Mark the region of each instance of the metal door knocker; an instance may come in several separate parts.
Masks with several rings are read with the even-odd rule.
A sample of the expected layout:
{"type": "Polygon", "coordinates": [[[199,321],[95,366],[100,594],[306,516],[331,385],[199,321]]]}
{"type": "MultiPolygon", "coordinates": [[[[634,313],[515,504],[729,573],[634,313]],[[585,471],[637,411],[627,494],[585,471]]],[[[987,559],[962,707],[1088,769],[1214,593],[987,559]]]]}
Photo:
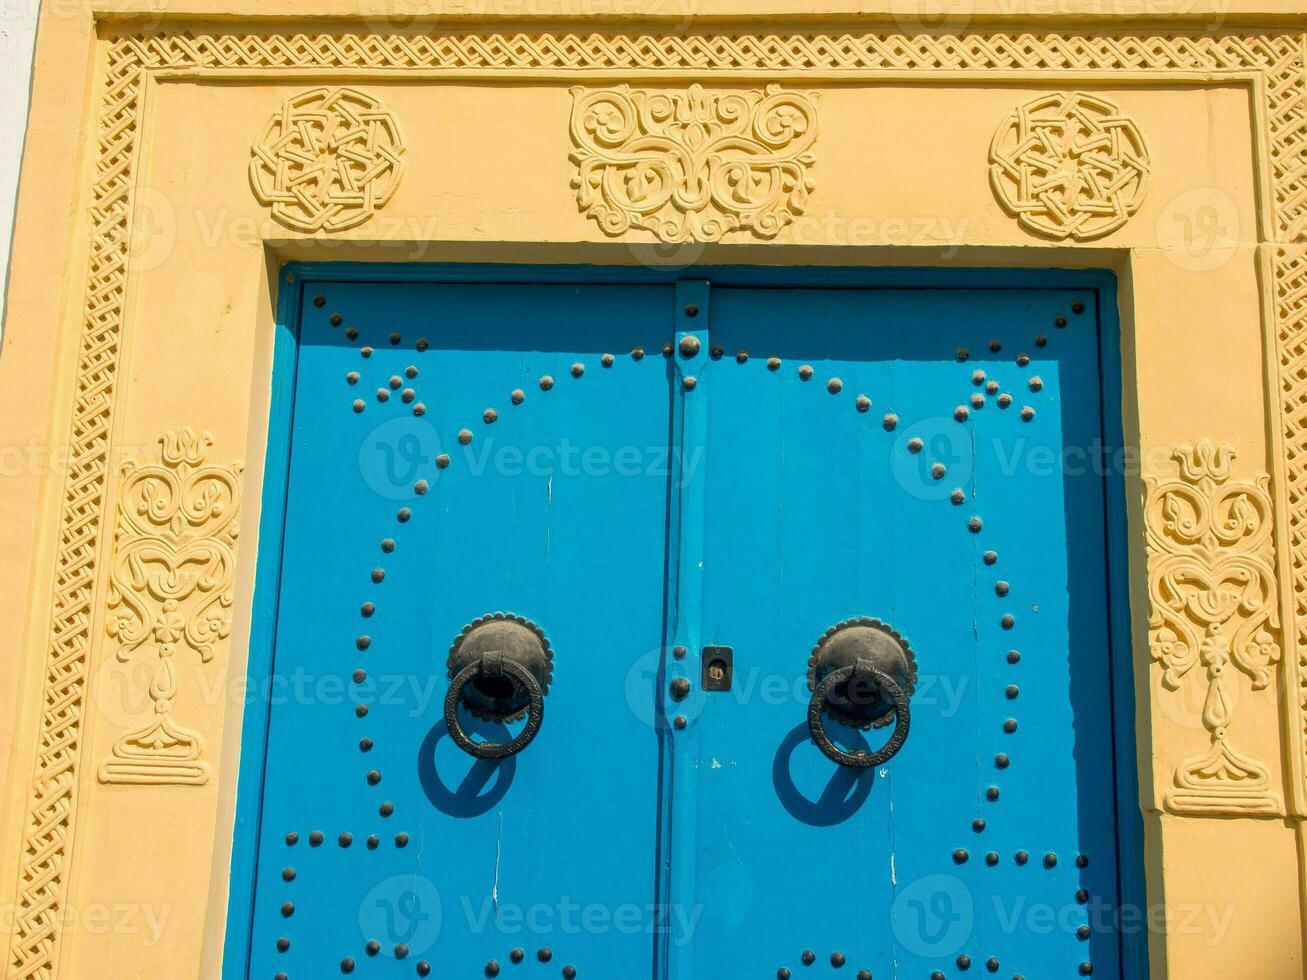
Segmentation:
{"type": "Polygon", "coordinates": [[[886,623],[870,617],[854,617],[829,628],[814,647],[809,662],[809,688],[813,692],[808,707],[808,725],[815,743],[827,757],[845,767],[866,768],[877,766],[894,756],[907,740],[910,724],[909,700],[914,691],[917,678],[916,658],[906,639],[886,623]],[[823,712],[843,723],[863,730],[885,727],[893,718],[894,730],[883,747],[873,752],[846,752],[836,747],[824,729],[823,712]]]}
{"type": "Polygon", "coordinates": [[[545,633],[530,620],[513,614],[496,612],[479,618],[464,627],[449,650],[448,671],[451,682],[444,702],[444,717],[451,736],[460,748],[477,758],[499,760],[518,753],[537,736],[543,720],[544,702],[552,677],[552,651],[545,633]],[[527,715],[526,727],[509,742],[474,742],[464,730],[457,716],[460,703],[478,718],[507,724],[527,715]]]}

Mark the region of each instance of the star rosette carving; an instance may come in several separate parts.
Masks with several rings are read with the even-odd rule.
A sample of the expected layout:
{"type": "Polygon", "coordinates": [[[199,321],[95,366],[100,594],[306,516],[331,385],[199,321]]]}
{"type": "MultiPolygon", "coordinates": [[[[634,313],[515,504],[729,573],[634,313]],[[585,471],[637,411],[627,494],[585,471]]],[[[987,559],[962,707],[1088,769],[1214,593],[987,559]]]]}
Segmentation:
{"type": "Polygon", "coordinates": [[[815,93],[789,92],[771,84],[764,90],[709,91],[696,84],[681,92],[640,90],[624,85],[602,91],[574,88],[571,133],[575,149],[570,158],[579,168],[572,182],[582,214],[595,219],[604,233],[617,237],[632,228],[648,229],[662,242],[717,241],[733,230],[747,230],[762,238],[771,238],[804,211],[814,184],[810,174],[818,121],[815,93]]]}
{"type": "Polygon", "coordinates": [[[202,737],[176,723],[171,716],[178,688],[174,656],[187,650],[206,664],[213,658],[215,645],[228,637],[231,625],[242,464],[223,466],[204,462],[213,437],[187,428],[160,437],[160,462],[142,465],[131,461],[123,466],[106,624],[106,633],[118,643],[116,658],[124,663],[137,656],[148,656],[154,666],[147,692],[154,715],[147,724],[120,737],[99,772],[102,783],[203,784],[210,771],[202,757],[202,737]]]}
{"type": "Polygon", "coordinates": [[[996,130],[990,149],[990,176],[992,189],[1002,206],[1027,230],[1059,241],[1069,238],[1079,241],[1100,238],[1121,228],[1142,204],[1151,170],[1146,143],[1136,123],[1117,106],[1103,98],[1082,93],[1052,93],[1038,97],[1014,109],[996,130]]]}
{"type": "Polygon", "coordinates": [[[291,229],[307,233],[344,231],[366,222],[391,199],[402,177],[404,146],[398,121],[376,98],[352,88],[323,88],[312,89],[286,101],[268,122],[253,145],[249,174],[254,194],[278,222],[291,229]]]}
{"type": "Polygon", "coordinates": [[[1248,482],[1230,479],[1234,448],[1203,443],[1179,446],[1172,455],[1179,465],[1179,477],[1163,481],[1149,478],[1145,514],[1148,553],[1149,637],[1152,659],[1160,665],[1162,686],[1175,691],[1202,665],[1206,692],[1200,719],[1211,737],[1208,751],[1180,763],[1164,801],[1175,813],[1283,813],[1279,795],[1272,790],[1268,767],[1235,748],[1230,737],[1241,673],[1249,679],[1252,690],[1263,690],[1272,683],[1272,668],[1281,658],[1272,530],[1273,508],[1266,474],[1248,482]]]}

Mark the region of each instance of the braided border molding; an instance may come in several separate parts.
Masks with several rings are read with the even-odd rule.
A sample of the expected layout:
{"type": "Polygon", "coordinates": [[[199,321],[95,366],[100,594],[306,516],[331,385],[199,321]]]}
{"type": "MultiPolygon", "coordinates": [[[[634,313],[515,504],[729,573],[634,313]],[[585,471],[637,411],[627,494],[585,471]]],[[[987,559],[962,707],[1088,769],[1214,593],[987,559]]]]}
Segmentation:
{"type": "MultiPolygon", "coordinates": [[[[990,33],[946,34],[845,33],[613,34],[540,31],[532,34],[143,34],[110,39],[100,104],[93,180],[88,195],[92,233],[70,432],[70,460],[59,521],[55,584],[33,779],[25,812],[7,976],[52,979],[59,959],[60,922],[68,890],[92,626],[103,539],[112,424],[121,346],[133,187],[144,82],[157,72],[253,73],[260,75],[334,69],[397,76],[406,72],[613,71],[632,69],[676,80],[697,73],[1002,71],[1037,79],[1044,72],[1160,73],[1257,74],[1261,77],[1258,131],[1267,133],[1272,242],[1307,242],[1307,130],[1301,34],[1170,34],[990,33]]],[[[1285,379],[1283,427],[1289,455],[1290,514],[1295,592],[1294,664],[1307,648],[1307,282],[1301,250],[1285,251],[1293,260],[1273,262],[1281,362],[1285,379]]],[[[1302,754],[1294,752],[1297,783],[1302,784],[1302,754]]]]}

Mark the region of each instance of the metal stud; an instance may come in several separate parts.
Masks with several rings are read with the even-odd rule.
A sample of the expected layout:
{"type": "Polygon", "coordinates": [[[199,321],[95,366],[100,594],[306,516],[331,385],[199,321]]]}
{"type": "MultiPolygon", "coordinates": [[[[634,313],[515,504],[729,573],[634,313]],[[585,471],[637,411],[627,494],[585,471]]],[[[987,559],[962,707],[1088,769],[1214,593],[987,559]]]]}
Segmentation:
{"type": "Polygon", "coordinates": [[[409,508],[405,507],[401,507],[397,512],[397,520],[401,523],[405,523],[409,521],[411,517],[411,512],[409,508]]]}
{"type": "Polygon", "coordinates": [[[356,669],[352,675],[352,679],[355,684],[362,684],[366,679],[366,671],[362,669],[356,669]]]}
{"type": "Polygon", "coordinates": [[[414,388],[405,388],[401,394],[402,401],[409,404],[415,399],[416,395],[414,388]]]}
{"type": "Polygon", "coordinates": [[[721,360],[725,353],[724,346],[716,345],[711,347],[709,353],[712,360],[721,360]]]}
{"type": "Polygon", "coordinates": [[[367,753],[369,751],[373,748],[374,743],[372,739],[367,737],[365,737],[360,740],[359,745],[360,751],[367,753]]]}
{"type": "Polygon", "coordinates": [[[423,416],[426,412],[426,407],[424,403],[418,402],[420,403],[415,404],[412,411],[415,416],[423,416]]]}
{"type": "Polygon", "coordinates": [[[680,354],[684,358],[691,358],[697,355],[701,349],[701,345],[699,339],[692,335],[686,335],[681,338],[678,345],[680,354]]]}
{"type": "Polygon", "coordinates": [[[993,973],[998,971],[1000,965],[998,959],[994,957],[991,957],[986,960],[986,968],[989,972],[993,973]]]}
{"type": "Polygon", "coordinates": [[[425,977],[429,976],[431,969],[431,964],[427,961],[423,960],[418,962],[416,965],[416,972],[419,977],[425,977]]]}
{"type": "Polygon", "coordinates": [[[371,835],[366,838],[366,847],[370,850],[374,850],[378,848],[380,842],[378,835],[371,835]]]}
{"type": "Polygon", "coordinates": [[[1002,350],[1000,341],[996,339],[992,339],[988,345],[989,351],[996,353],[1002,350]]]}
{"type": "Polygon", "coordinates": [[[693,376],[686,376],[682,382],[683,389],[688,391],[694,389],[697,385],[697,378],[693,376]]]}
{"type": "Polygon", "coordinates": [[[986,379],[986,373],[982,370],[977,370],[972,373],[971,378],[973,384],[980,385],[984,383],[986,379]]]}
{"type": "Polygon", "coordinates": [[[1010,757],[1005,753],[998,753],[995,757],[995,766],[1000,769],[1007,769],[1010,765],[1010,757]]]}
{"type": "Polygon", "coordinates": [[[295,909],[295,905],[291,902],[287,901],[282,903],[280,910],[282,916],[286,918],[293,916],[295,909]]]}
{"type": "Polygon", "coordinates": [[[1006,614],[1000,619],[1000,624],[1003,629],[1008,630],[1012,629],[1015,624],[1015,618],[1010,614],[1006,614]]]}
{"type": "Polygon", "coordinates": [[[1072,314],[1079,315],[1084,312],[1085,306],[1083,302],[1077,301],[1072,303],[1071,308],[1072,314]]]}
{"type": "Polygon", "coordinates": [[[1005,695],[1008,700],[1015,700],[1019,695],[1019,687],[1016,685],[1008,685],[1005,689],[1005,695]]]}
{"type": "Polygon", "coordinates": [[[329,321],[332,326],[340,326],[343,321],[342,315],[338,313],[334,313],[330,315],[329,321]]]}
{"type": "Polygon", "coordinates": [[[1012,734],[1017,730],[1018,724],[1016,720],[1017,719],[1009,718],[1003,722],[1003,731],[1008,734],[1012,734]]]}
{"type": "Polygon", "coordinates": [[[347,974],[352,973],[355,967],[355,962],[353,958],[347,957],[340,962],[340,969],[342,973],[347,974]]]}
{"type": "Polygon", "coordinates": [[[468,445],[472,441],[473,435],[469,429],[464,428],[458,432],[457,437],[458,442],[463,445],[468,445]]]}
{"type": "Polygon", "coordinates": [[[485,424],[493,424],[498,418],[498,411],[492,408],[487,408],[483,413],[483,420],[485,424]]]}
{"type": "Polygon", "coordinates": [[[767,363],[768,370],[777,371],[782,365],[781,359],[775,356],[768,358],[767,363]]]}
{"type": "Polygon", "coordinates": [[[971,395],[970,402],[972,407],[978,409],[983,407],[985,403],[984,396],[978,393],[971,395]]]}
{"type": "Polygon", "coordinates": [[[496,961],[492,960],[487,962],[484,968],[484,972],[487,977],[495,977],[499,975],[500,971],[500,966],[496,961]]]}
{"type": "Polygon", "coordinates": [[[547,963],[552,959],[553,955],[551,948],[546,946],[539,949],[537,953],[537,959],[541,962],[547,963]]]}
{"type": "Polygon", "coordinates": [[[1015,664],[1019,662],[1021,658],[1019,651],[1013,650],[1009,650],[1006,656],[1007,662],[1010,664],[1015,664]]]}
{"type": "Polygon", "coordinates": [[[377,388],[376,397],[379,402],[387,402],[390,396],[389,390],[385,388],[377,388]]]}
{"type": "Polygon", "coordinates": [[[971,533],[978,533],[982,530],[983,524],[979,517],[974,516],[968,520],[968,528],[971,533]]]}
{"type": "Polygon", "coordinates": [[[997,562],[998,556],[995,551],[990,550],[983,553],[982,559],[986,565],[991,566],[997,562]]]}
{"type": "Polygon", "coordinates": [[[688,724],[688,719],[682,715],[678,715],[674,717],[673,722],[674,727],[678,730],[684,730],[688,724]]]}
{"type": "Polygon", "coordinates": [[[362,357],[366,358],[370,358],[373,352],[373,348],[370,346],[365,346],[360,349],[360,353],[362,357]]]}
{"type": "Polygon", "coordinates": [[[380,943],[375,940],[370,940],[366,943],[365,950],[369,956],[376,956],[380,951],[380,943]]]}
{"type": "Polygon", "coordinates": [[[356,717],[362,718],[367,716],[369,710],[367,704],[358,704],[355,708],[356,717]]]}
{"type": "Polygon", "coordinates": [[[342,848],[347,848],[352,845],[353,839],[352,834],[348,832],[343,832],[338,835],[338,845],[342,848]]]}
{"type": "Polygon", "coordinates": [[[632,349],[631,355],[634,360],[638,361],[644,358],[645,354],[644,348],[638,346],[632,349]]]}
{"type": "Polygon", "coordinates": [[[1051,869],[1057,866],[1058,860],[1056,854],[1052,852],[1048,852],[1044,857],[1043,862],[1045,867],[1051,869]]]}
{"type": "Polygon", "coordinates": [[[323,833],[318,830],[310,832],[309,840],[310,846],[317,847],[323,843],[324,837],[323,833]]]}
{"type": "Polygon", "coordinates": [[[990,867],[996,866],[999,862],[999,855],[995,852],[991,851],[986,853],[985,858],[985,864],[990,867]]]}
{"type": "Polygon", "coordinates": [[[946,469],[943,464],[937,462],[932,465],[931,472],[933,478],[937,480],[943,478],[946,473],[946,469]]]}
{"type": "Polygon", "coordinates": [[[1010,584],[1003,580],[1001,580],[995,583],[995,591],[998,596],[1007,596],[1010,591],[1010,584]]]}
{"type": "Polygon", "coordinates": [[[1043,334],[1035,336],[1035,344],[1039,347],[1043,347],[1047,345],[1047,337],[1043,334]]]}
{"type": "Polygon", "coordinates": [[[924,446],[923,440],[917,437],[914,437],[908,440],[907,447],[910,453],[916,454],[920,452],[924,446]]]}
{"type": "Polygon", "coordinates": [[[601,365],[605,368],[610,368],[613,364],[615,359],[613,355],[609,353],[605,353],[601,355],[601,365]]]}
{"type": "Polygon", "coordinates": [[[831,954],[830,959],[831,965],[836,968],[839,968],[845,965],[846,961],[846,957],[842,952],[836,951],[831,954]]]}
{"type": "Polygon", "coordinates": [[[1091,931],[1088,925],[1082,925],[1076,929],[1077,938],[1082,941],[1085,941],[1089,939],[1091,935],[1091,931]]]}
{"type": "Polygon", "coordinates": [[[743,364],[747,362],[750,356],[747,350],[740,349],[736,353],[735,358],[738,364],[743,364]]]}
{"type": "Polygon", "coordinates": [[[1075,862],[1077,868],[1083,869],[1088,867],[1089,861],[1088,856],[1081,854],[1076,857],[1075,862]]]}
{"type": "Polygon", "coordinates": [[[562,971],[563,980],[574,980],[577,974],[575,967],[571,965],[565,965],[562,971]]]}
{"type": "Polygon", "coordinates": [[[998,393],[999,389],[999,384],[995,381],[988,381],[985,387],[988,394],[992,395],[998,393]]]}
{"type": "Polygon", "coordinates": [[[1090,976],[1093,972],[1092,964],[1086,961],[1079,964],[1078,971],[1081,976],[1090,976]]]}
{"type": "Polygon", "coordinates": [[[959,848],[953,852],[953,859],[956,864],[964,864],[968,861],[969,855],[965,849],[959,848]]]}
{"type": "Polygon", "coordinates": [[[964,362],[968,360],[970,356],[969,350],[965,348],[959,348],[956,352],[956,359],[960,362],[964,362]]]}
{"type": "Polygon", "coordinates": [[[580,362],[576,362],[571,366],[570,373],[575,378],[580,378],[584,372],[584,365],[580,362]]]}
{"type": "Polygon", "coordinates": [[[1032,392],[1037,392],[1042,390],[1043,384],[1042,378],[1038,376],[1032,376],[1028,382],[1029,387],[1032,392]]]}
{"type": "Polygon", "coordinates": [[[1087,890],[1082,888],[1083,889],[1078,889],[1075,896],[1077,903],[1082,904],[1087,904],[1090,896],[1087,890]]]}
{"type": "Polygon", "coordinates": [[[511,950],[509,955],[511,962],[516,964],[522,962],[525,956],[525,950],[519,947],[511,950]]]}
{"type": "Polygon", "coordinates": [[[282,872],[282,877],[284,881],[289,882],[293,881],[296,876],[296,870],[292,867],[285,867],[282,872]]]}
{"type": "Polygon", "coordinates": [[[1034,410],[1029,407],[1022,407],[1020,414],[1021,420],[1028,422],[1032,420],[1035,414],[1034,410]]]}
{"type": "Polygon", "coordinates": [[[801,959],[805,965],[810,965],[815,962],[816,956],[815,952],[811,950],[805,950],[802,954],[801,959]]]}
{"type": "Polygon", "coordinates": [[[1000,794],[999,787],[990,785],[986,790],[986,799],[991,802],[996,802],[999,798],[1000,794]]]}
{"type": "Polygon", "coordinates": [[[683,312],[686,317],[692,318],[698,316],[699,308],[694,304],[687,304],[684,308],[683,312]]]}
{"type": "Polygon", "coordinates": [[[662,352],[664,357],[668,358],[672,356],[673,350],[673,346],[669,341],[663,345],[662,352]]]}
{"type": "Polygon", "coordinates": [[[413,489],[417,495],[424,495],[429,490],[429,483],[425,480],[419,480],[415,482],[413,489]]]}
{"type": "Polygon", "coordinates": [[[871,400],[866,396],[861,394],[856,397],[855,406],[858,412],[865,413],[871,406],[871,400]]]}
{"type": "Polygon", "coordinates": [[[798,376],[801,380],[806,381],[810,379],[813,374],[813,368],[809,365],[805,364],[798,367],[798,376]]]}
{"type": "Polygon", "coordinates": [[[357,383],[360,377],[359,371],[349,371],[346,376],[347,382],[352,385],[357,383]]]}
{"type": "Polygon", "coordinates": [[[554,385],[554,379],[549,375],[542,375],[538,383],[541,390],[546,391],[550,390],[554,385]]]}
{"type": "Polygon", "coordinates": [[[396,848],[402,848],[406,847],[409,841],[409,834],[401,832],[395,835],[394,841],[396,848]]]}
{"type": "Polygon", "coordinates": [[[972,827],[973,831],[977,833],[983,832],[986,828],[986,820],[978,818],[973,820],[972,827]]]}
{"type": "Polygon", "coordinates": [[[787,967],[782,967],[777,970],[776,977],[780,980],[790,980],[791,976],[791,972],[787,967]]]}
{"type": "Polygon", "coordinates": [[[366,779],[369,785],[377,785],[381,780],[381,775],[379,771],[374,769],[369,771],[366,776],[366,779]]]}
{"type": "Polygon", "coordinates": [[[1062,315],[1059,315],[1054,318],[1054,325],[1058,328],[1065,328],[1068,322],[1066,317],[1062,315]]]}
{"type": "Polygon", "coordinates": [[[1017,355],[1016,360],[1017,365],[1023,367],[1027,366],[1031,360],[1027,353],[1022,352],[1017,355]]]}
{"type": "Polygon", "coordinates": [[[511,402],[515,405],[521,404],[525,398],[525,392],[519,388],[513,390],[510,395],[511,402]]]}
{"type": "Polygon", "coordinates": [[[965,496],[964,491],[960,488],[955,488],[950,495],[951,502],[956,505],[960,505],[965,502],[965,496]]]}
{"type": "Polygon", "coordinates": [[[683,659],[687,652],[687,648],[682,645],[675,645],[672,650],[673,656],[677,659],[683,659]]]}
{"type": "Polygon", "coordinates": [[[684,677],[676,677],[670,683],[670,692],[673,698],[680,701],[689,695],[691,686],[689,680],[684,677]]]}
{"type": "Polygon", "coordinates": [[[1011,394],[1003,393],[997,397],[997,403],[1000,408],[1006,408],[1010,406],[1012,402],[1011,394]]]}
{"type": "Polygon", "coordinates": [[[896,427],[898,423],[898,419],[897,415],[891,413],[883,416],[882,425],[886,431],[893,431],[896,427]]]}
{"type": "Polygon", "coordinates": [[[966,406],[959,405],[955,409],[953,415],[954,419],[959,422],[963,422],[967,420],[969,416],[969,412],[966,406]]]}
{"type": "Polygon", "coordinates": [[[416,342],[415,347],[420,352],[426,351],[429,347],[429,341],[425,338],[419,338],[416,342]]]}
{"type": "Polygon", "coordinates": [[[399,943],[394,947],[393,952],[396,959],[405,959],[408,955],[410,950],[407,944],[399,943]]]}
{"type": "Polygon", "coordinates": [[[383,817],[390,817],[394,812],[394,803],[387,801],[381,804],[379,808],[379,814],[383,817]]]}
{"type": "Polygon", "coordinates": [[[449,455],[441,452],[435,459],[435,465],[440,469],[446,468],[450,465],[451,459],[449,455]]]}
{"type": "MultiPolygon", "coordinates": [[[[318,308],[325,306],[326,300],[324,295],[319,294],[314,297],[313,301],[313,305],[318,308]]],[[[287,282],[293,281],[289,276],[287,282]]]]}
{"type": "Polygon", "coordinates": [[[966,954],[960,954],[956,959],[956,964],[960,970],[964,971],[969,969],[971,965],[971,958],[966,954]]]}
{"type": "Polygon", "coordinates": [[[1022,850],[1015,853],[1015,860],[1018,865],[1023,866],[1028,862],[1029,858],[1028,852],[1022,850]]]}
{"type": "Polygon", "coordinates": [[[365,618],[371,617],[375,612],[375,604],[371,602],[364,602],[360,608],[360,614],[365,618]]]}
{"type": "Polygon", "coordinates": [[[365,409],[365,405],[364,401],[360,399],[356,399],[352,404],[353,409],[355,413],[362,413],[365,409]]]}
{"type": "Polygon", "coordinates": [[[863,969],[858,972],[856,980],[872,980],[872,975],[870,970],[863,969]]]}
{"type": "Polygon", "coordinates": [[[298,843],[299,837],[298,833],[292,831],[286,834],[285,839],[286,846],[293,846],[298,843]]]}
{"type": "Polygon", "coordinates": [[[827,381],[827,389],[830,394],[838,394],[842,389],[843,385],[841,379],[837,377],[833,377],[827,381]]]}

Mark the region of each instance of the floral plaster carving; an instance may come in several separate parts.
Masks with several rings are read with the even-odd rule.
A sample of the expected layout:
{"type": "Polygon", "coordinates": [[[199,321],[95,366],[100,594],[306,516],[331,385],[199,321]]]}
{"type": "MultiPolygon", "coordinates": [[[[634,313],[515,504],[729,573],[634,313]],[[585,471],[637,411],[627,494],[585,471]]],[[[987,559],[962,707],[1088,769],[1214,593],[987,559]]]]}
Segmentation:
{"type": "Polygon", "coordinates": [[[172,709],[177,692],[176,653],[189,651],[206,664],[213,658],[215,645],[228,637],[231,625],[241,463],[224,466],[204,463],[213,437],[187,428],[161,436],[161,462],[143,465],[132,462],[123,465],[106,629],[118,645],[116,656],[122,661],[146,655],[154,660],[154,673],[147,692],[154,712],[149,723],[120,737],[98,774],[105,783],[201,784],[208,780],[210,766],[202,759],[203,739],[173,720],[172,709]]]}
{"type": "Polygon", "coordinates": [[[273,217],[288,228],[307,233],[343,231],[364,223],[391,199],[402,174],[403,141],[397,120],[372,96],[351,88],[321,88],[308,91],[286,101],[268,122],[251,149],[250,180],[257,200],[270,208],[273,217]]]}
{"type": "Polygon", "coordinates": [[[1209,750],[1180,764],[1164,800],[1173,812],[1212,813],[1283,813],[1279,795],[1273,791],[1267,766],[1236,749],[1230,736],[1241,673],[1250,678],[1252,690],[1264,690],[1272,681],[1272,667],[1281,657],[1272,532],[1272,506],[1266,474],[1249,483],[1230,479],[1234,447],[1201,442],[1196,446],[1179,446],[1172,455],[1179,465],[1179,478],[1162,481],[1150,479],[1145,512],[1149,555],[1150,639],[1152,658],[1162,667],[1162,686],[1175,691],[1191,676],[1201,675],[1207,689],[1200,719],[1210,736],[1209,750]]]}
{"type": "Polygon", "coordinates": [[[1110,101],[1083,93],[1054,93],[1038,97],[1013,110],[996,131],[990,150],[990,174],[993,191],[1004,208],[1027,230],[1058,240],[1069,238],[1081,241],[1102,237],[1122,227],[1141,205],[1149,177],[1149,156],[1143,137],[1133,120],[1110,101]]]}
{"type": "Polygon", "coordinates": [[[597,91],[574,87],[571,132],[576,151],[570,156],[579,169],[572,182],[582,214],[596,219],[604,233],[618,236],[633,227],[650,230],[663,242],[716,241],[733,230],[747,230],[770,239],[805,210],[813,182],[808,173],[816,159],[811,151],[817,136],[816,94],[787,91],[774,84],[762,90],[709,91],[696,84],[681,92],[634,90],[625,85],[597,91]]]}

